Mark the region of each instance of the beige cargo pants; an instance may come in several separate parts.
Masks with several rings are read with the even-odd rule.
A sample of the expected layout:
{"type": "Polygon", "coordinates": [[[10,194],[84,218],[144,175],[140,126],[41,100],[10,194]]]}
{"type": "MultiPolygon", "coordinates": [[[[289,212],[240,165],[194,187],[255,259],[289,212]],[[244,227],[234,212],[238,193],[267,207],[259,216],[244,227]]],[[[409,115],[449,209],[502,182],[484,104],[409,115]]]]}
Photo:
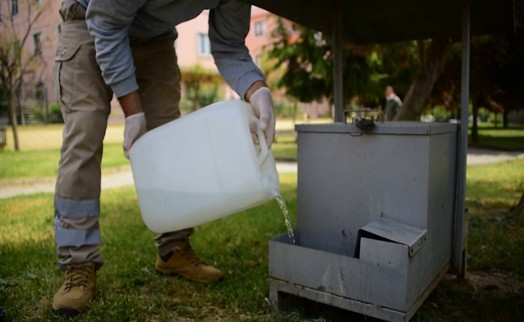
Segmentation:
{"type": "MultiPolygon", "coordinates": [[[[55,237],[60,266],[89,262],[94,262],[99,268],[103,263],[103,259],[98,251],[101,243],[99,226],[101,177],[101,162],[103,151],[103,141],[105,134],[112,96],[112,91],[104,82],[95,59],[94,41],[88,32],[85,20],[85,9],[74,0],[66,0],[62,4],[60,11],[63,20],[56,58],[54,73],[55,85],[65,123],[55,195],[54,216],[55,237]]],[[[174,33],[152,39],[130,39],[141,101],[149,130],[179,117],[180,85],[180,76],[174,44],[177,35],[174,33]]],[[[186,230],[158,235],[155,240],[160,254],[164,255],[172,250],[177,241],[189,238],[193,229],[186,230]]]]}

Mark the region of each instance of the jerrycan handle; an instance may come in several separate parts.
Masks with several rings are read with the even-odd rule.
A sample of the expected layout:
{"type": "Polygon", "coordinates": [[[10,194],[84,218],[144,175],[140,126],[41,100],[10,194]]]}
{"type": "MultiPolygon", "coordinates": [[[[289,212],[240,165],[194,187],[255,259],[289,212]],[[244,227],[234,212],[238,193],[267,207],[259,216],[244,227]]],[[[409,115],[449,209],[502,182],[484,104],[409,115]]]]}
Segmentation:
{"type": "Polygon", "coordinates": [[[257,132],[257,135],[260,147],[260,153],[258,157],[259,161],[259,165],[262,165],[264,161],[265,161],[269,154],[269,150],[265,136],[264,132],[261,129],[259,125],[259,119],[253,116],[251,121],[255,124],[257,132]]]}

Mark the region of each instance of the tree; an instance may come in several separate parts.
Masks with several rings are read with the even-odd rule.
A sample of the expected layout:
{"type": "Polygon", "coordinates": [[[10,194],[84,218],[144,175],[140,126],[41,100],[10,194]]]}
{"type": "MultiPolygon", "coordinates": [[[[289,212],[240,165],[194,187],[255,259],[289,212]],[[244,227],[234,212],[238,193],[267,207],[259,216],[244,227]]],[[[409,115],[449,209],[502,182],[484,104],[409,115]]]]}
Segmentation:
{"type": "Polygon", "coordinates": [[[419,117],[429,98],[442,66],[445,61],[445,55],[451,43],[450,39],[434,39],[432,40],[418,40],[417,44],[419,56],[420,67],[404,99],[403,104],[394,120],[415,120],[419,117]]]}
{"type": "MultiPolygon", "coordinates": [[[[327,98],[332,104],[333,100],[333,56],[331,48],[332,44],[331,37],[315,30],[298,25],[288,26],[279,19],[273,35],[275,41],[268,53],[268,61],[273,63],[268,72],[277,71],[281,77],[275,84],[281,88],[285,88],[287,95],[302,102],[310,102],[327,98]],[[281,69],[285,69],[285,73],[281,73],[281,69]]],[[[343,51],[344,97],[347,102],[358,94],[365,92],[370,84],[370,77],[371,71],[368,57],[372,50],[372,46],[362,46],[346,45],[343,51]]]]}
{"type": "Polygon", "coordinates": [[[380,95],[380,98],[386,86],[394,86],[395,92],[401,96],[405,96],[420,65],[417,45],[417,41],[407,41],[405,42],[399,42],[376,45],[373,54],[375,58],[371,59],[373,72],[372,76],[372,81],[376,88],[373,89],[376,95],[380,95]]]}
{"type": "Polygon", "coordinates": [[[519,201],[517,205],[510,210],[510,212],[512,215],[521,218],[519,217],[524,217],[524,192],[521,196],[519,201]]]}
{"type": "MultiPolygon", "coordinates": [[[[343,49],[343,57],[344,97],[346,102],[352,101],[367,107],[378,107],[383,98],[383,90],[388,85],[392,85],[401,93],[407,92],[404,105],[399,114],[399,119],[415,119],[421,112],[431,92],[440,70],[450,41],[446,39],[434,39],[375,45],[354,45],[346,44],[343,49]]],[[[275,61],[272,70],[287,69],[276,85],[286,89],[286,93],[300,101],[308,102],[326,97],[331,103],[333,95],[333,83],[331,39],[328,35],[295,24],[292,31],[280,21],[274,33],[275,42],[269,52],[269,58],[275,61]]]]}
{"type": "Polygon", "coordinates": [[[3,15],[0,24],[0,85],[5,94],[8,108],[8,115],[13,134],[15,150],[20,150],[20,148],[17,125],[17,107],[19,100],[18,96],[24,82],[24,79],[28,74],[36,69],[37,57],[34,52],[31,54],[26,50],[32,30],[36,22],[39,20],[47,6],[38,6],[31,1],[23,2],[22,11],[18,13],[18,1],[15,8],[11,5],[11,12],[6,20],[7,15],[3,15]]]}

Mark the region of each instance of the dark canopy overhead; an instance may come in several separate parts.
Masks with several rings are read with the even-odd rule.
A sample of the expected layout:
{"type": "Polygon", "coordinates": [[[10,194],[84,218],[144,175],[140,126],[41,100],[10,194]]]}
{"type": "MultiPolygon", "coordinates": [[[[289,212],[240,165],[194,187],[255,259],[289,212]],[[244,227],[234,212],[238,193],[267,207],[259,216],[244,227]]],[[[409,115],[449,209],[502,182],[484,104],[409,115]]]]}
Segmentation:
{"type": "MultiPolygon", "coordinates": [[[[461,24],[462,0],[340,0],[342,17],[342,36],[345,40],[355,44],[366,43],[376,43],[440,37],[460,38],[461,32],[461,24]]],[[[243,0],[300,24],[325,32],[331,33],[337,0],[243,0]]],[[[471,0],[471,28],[472,34],[480,34],[513,31],[514,27],[513,0],[471,0]]]]}

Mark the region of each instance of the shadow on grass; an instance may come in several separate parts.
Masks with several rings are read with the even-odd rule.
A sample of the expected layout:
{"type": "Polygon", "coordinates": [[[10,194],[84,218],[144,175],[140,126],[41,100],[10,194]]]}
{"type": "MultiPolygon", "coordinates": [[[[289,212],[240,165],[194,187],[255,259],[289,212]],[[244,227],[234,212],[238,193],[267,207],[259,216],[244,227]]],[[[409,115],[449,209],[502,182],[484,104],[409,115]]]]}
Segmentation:
{"type": "Polygon", "coordinates": [[[522,291],[506,293],[493,288],[477,289],[470,281],[457,279],[449,276],[443,280],[430,296],[412,320],[413,321],[516,321],[521,320],[524,312],[524,295],[522,291]]]}

